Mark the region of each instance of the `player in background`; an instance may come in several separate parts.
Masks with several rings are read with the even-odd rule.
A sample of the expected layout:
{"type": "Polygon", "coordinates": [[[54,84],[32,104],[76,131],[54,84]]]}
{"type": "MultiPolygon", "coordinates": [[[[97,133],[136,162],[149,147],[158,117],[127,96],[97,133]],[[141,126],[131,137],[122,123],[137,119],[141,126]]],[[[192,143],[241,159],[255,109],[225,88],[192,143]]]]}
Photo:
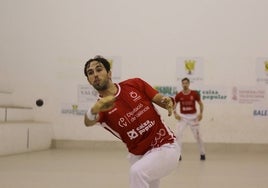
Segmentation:
{"type": "MultiPolygon", "coordinates": [[[[183,78],[181,81],[183,89],[178,93],[176,94],[175,99],[175,104],[174,113],[175,117],[178,121],[177,126],[177,131],[176,138],[177,136],[177,141],[181,149],[182,149],[182,141],[183,133],[187,125],[188,126],[190,127],[195,139],[197,142],[200,154],[200,160],[206,160],[204,144],[201,136],[200,129],[200,122],[202,119],[203,111],[204,107],[202,102],[200,98],[200,94],[196,91],[189,88],[190,84],[190,80],[187,78],[183,78]],[[196,104],[196,102],[199,106],[199,113],[197,113],[196,104]]],[[[181,161],[182,157],[180,154],[180,159],[181,161]]]]}
{"type": "Polygon", "coordinates": [[[123,81],[117,84],[112,82],[110,66],[109,62],[101,56],[97,56],[86,62],[84,69],[84,73],[88,81],[99,93],[99,98],[93,106],[89,108],[84,120],[86,126],[92,126],[98,122],[103,127],[124,142],[129,152],[129,161],[131,165],[129,174],[130,178],[130,188],[159,188],[160,184],[160,179],[173,171],[177,167],[178,155],[180,152],[176,139],[173,133],[169,128],[162,120],[153,103],[168,110],[168,116],[172,115],[174,105],[172,99],[164,96],[158,92],[146,82],[139,78],[134,78],[123,81]]]}

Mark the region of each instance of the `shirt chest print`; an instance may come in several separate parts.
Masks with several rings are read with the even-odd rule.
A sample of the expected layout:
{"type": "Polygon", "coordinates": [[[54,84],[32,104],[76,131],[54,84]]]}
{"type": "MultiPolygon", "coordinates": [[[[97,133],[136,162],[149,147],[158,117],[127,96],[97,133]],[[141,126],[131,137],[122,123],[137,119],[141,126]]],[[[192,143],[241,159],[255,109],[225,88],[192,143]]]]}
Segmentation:
{"type": "Polygon", "coordinates": [[[121,128],[125,129],[125,133],[130,140],[132,140],[144,134],[155,125],[155,121],[144,120],[144,122],[140,123],[141,118],[144,114],[146,112],[151,109],[150,108],[150,107],[141,102],[142,98],[138,93],[134,91],[130,91],[127,96],[123,97],[122,98],[123,103],[120,103],[118,109],[121,109],[121,115],[120,115],[118,120],[117,121],[118,126],[121,128]],[[137,123],[138,118],[139,120],[137,123]]]}
{"type": "Polygon", "coordinates": [[[123,110],[123,112],[121,116],[118,121],[118,126],[120,126],[122,128],[126,127],[132,123],[137,119],[137,117],[136,113],[141,109],[144,107],[142,103],[136,104],[141,98],[141,96],[135,91],[130,91],[126,96],[122,96],[121,99],[125,103],[119,104],[121,105],[120,108],[127,111],[128,108],[125,107],[130,107],[131,111],[128,111],[126,114],[123,110]],[[132,106],[136,106],[133,108],[132,110],[132,106]],[[125,100],[123,99],[127,99],[126,102],[125,100]],[[131,101],[132,102],[127,102],[127,101],[131,101]]]}

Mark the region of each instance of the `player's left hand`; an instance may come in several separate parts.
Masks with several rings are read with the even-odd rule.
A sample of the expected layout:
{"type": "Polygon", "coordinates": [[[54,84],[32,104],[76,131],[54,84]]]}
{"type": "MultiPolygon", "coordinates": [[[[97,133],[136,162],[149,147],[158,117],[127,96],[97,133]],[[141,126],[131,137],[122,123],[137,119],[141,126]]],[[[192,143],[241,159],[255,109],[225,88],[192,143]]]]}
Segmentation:
{"type": "Polygon", "coordinates": [[[173,102],[170,97],[163,97],[161,102],[165,105],[165,107],[168,111],[168,116],[171,116],[174,109],[173,102]]]}

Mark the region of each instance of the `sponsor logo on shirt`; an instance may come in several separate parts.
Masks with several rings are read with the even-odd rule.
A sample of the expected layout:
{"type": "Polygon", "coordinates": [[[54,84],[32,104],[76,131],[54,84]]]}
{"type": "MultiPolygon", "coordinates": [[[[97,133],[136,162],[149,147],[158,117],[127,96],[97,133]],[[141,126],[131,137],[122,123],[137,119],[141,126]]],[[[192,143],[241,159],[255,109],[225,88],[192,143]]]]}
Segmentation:
{"type": "Polygon", "coordinates": [[[132,98],[134,102],[136,102],[141,99],[141,96],[136,93],[135,91],[131,91],[129,94],[131,98],[132,98]]]}
{"type": "Polygon", "coordinates": [[[133,129],[131,131],[127,132],[127,134],[130,139],[131,140],[132,140],[138,137],[139,136],[137,132],[133,129]]]}
{"type": "Polygon", "coordinates": [[[155,121],[150,121],[148,120],[138,126],[136,129],[132,129],[132,130],[127,132],[127,134],[131,141],[132,140],[136,138],[140,135],[142,135],[148,131],[149,131],[149,129],[153,127],[155,125],[155,121]]]}
{"type": "Polygon", "coordinates": [[[158,132],[157,132],[155,137],[151,144],[152,147],[158,147],[160,143],[161,144],[163,142],[164,138],[167,134],[167,133],[165,129],[161,128],[161,130],[160,128],[158,132]]]}
{"type": "Polygon", "coordinates": [[[194,109],[191,107],[182,107],[182,110],[185,111],[190,111],[194,109]]]}
{"type": "Polygon", "coordinates": [[[126,127],[133,122],[137,120],[136,119],[143,115],[144,113],[150,109],[150,107],[149,106],[145,106],[141,103],[139,103],[132,111],[128,112],[123,116],[125,117],[121,117],[118,122],[118,125],[123,128],[124,127],[126,127]]]}

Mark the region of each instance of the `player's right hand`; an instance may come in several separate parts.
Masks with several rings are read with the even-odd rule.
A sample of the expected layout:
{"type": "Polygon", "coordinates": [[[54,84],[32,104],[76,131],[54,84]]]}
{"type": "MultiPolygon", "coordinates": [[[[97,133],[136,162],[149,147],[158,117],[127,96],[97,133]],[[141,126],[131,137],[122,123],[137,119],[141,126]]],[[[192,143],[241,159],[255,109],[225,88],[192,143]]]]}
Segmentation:
{"type": "Polygon", "coordinates": [[[108,97],[104,97],[98,100],[92,108],[91,111],[93,114],[97,114],[99,112],[107,111],[113,108],[114,106],[115,97],[113,96],[106,96],[108,97]]]}

